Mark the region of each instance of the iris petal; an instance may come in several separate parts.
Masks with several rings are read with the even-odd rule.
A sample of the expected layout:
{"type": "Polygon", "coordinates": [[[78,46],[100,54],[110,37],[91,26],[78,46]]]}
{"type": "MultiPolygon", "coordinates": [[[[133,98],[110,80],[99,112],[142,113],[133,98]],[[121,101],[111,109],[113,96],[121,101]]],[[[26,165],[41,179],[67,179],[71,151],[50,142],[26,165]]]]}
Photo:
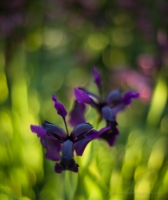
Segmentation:
{"type": "Polygon", "coordinates": [[[58,173],[62,173],[63,169],[61,165],[58,163],[56,163],[55,168],[55,172],[58,173]]]}
{"type": "Polygon", "coordinates": [[[106,128],[102,129],[100,134],[99,138],[104,140],[110,145],[108,146],[112,146],[116,140],[116,138],[119,133],[118,129],[115,127],[113,130],[109,127],[108,126],[106,130],[106,128]]]}
{"type": "Polygon", "coordinates": [[[83,123],[78,125],[77,125],[72,132],[70,137],[71,137],[73,141],[75,141],[79,139],[85,135],[90,131],[93,129],[92,125],[88,123],[83,123]]]}
{"type": "Polygon", "coordinates": [[[56,161],[60,160],[60,156],[59,153],[61,149],[61,144],[55,140],[51,138],[47,138],[43,137],[41,139],[41,144],[45,147],[47,151],[45,155],[46,157],[47,158],[51,160],[56,161]]]}
{"type": "Polygon", "coordinates": [[[58,162],[55,166],[55,172],[60,173],[64,170],[69,170],[74,172],[78,172],[78,169],[79,165],[73,160],[75,159],[69,159],[71,160],[67,159],[62,158],[59,164],[58,162]]]}
{"type": "Polygon", "coordinates": [[[126,106],[132,103],[132,98],[137,98],[141,95],[139,93],[135,93],[131,91],[130,91],[126,93],[125,94],[124,96],[119,103],[115,105],[112,109],[113,114],[116,115],[119,111],[123,110],[126,106]]]}
{"type": "Polygon", "coordinates": [[[74,143],[74,148],[76,152],[76,153],[78,156],[82,156],[83,153],[85,148],[86,148],[86,146],[92,139],[88,137],[84,138],[74,143]]]}
{"type": "Polygon", "coordinates": [[[38,137],[47,137],[47,135],[48,137],[47,132],[43,127],[35,125],[31,125],[30,128],[32,132],[36,133],[38,137]]]}
{"type": "Polygon", "coordinates": [[[84,103],[92,105],[92,102],[88,94],[82,90],[77,88],[75,88],[74,91],[75,96],[78,102],[80,103],[84,103]]]}
{"type": "Polygon", "coordinates": [[[112,108],[112,111],[115,116],[117,113],[125,108],[125,104],[122,102],[118,104],[112,108]]]}
{"type": "Polygon", "coordinates": [[[62,142],[66,139],[67,135],[62,128],[59,127],[53,124],[46,121],[43,123],[43,127],[47,132],[48,134],[52,136],[57,140],[61,142],[62,142]]]}
{"type": "Polygon", "coordinates": [[[99,131],[94,130],[90,130],[92,131],[89,131],[78,140],[77,139],[75,143],[74,141],[74,148],[76,152],[77,155],[80,156],[82,155],[84,150],[89,142],[94,139],[98,138],[100,134],[99,131]]]}
{"type": "Polygon", "coordinates": [[[111,92],[106,96],[105,101],[108,105],[109,105],[121,99],[121,92],[122,94],[121,90],[116,90],[111,92]]]}
{"type": "Polygon", "coordinates": [[[88,132],[85,136],[86,137],[88,137],[92,140],[98,138],[100,134],[100,132],[96,130],[92,130],[88,132]]]}
{"type": "Polygon", "coordinates": [[[87,95],[88,93],[88,95],[91,100],[93,105],[98,104],[100,101],[100,97],[93,93],[83,88],[77,88],[79,89],[86,93],[87,95]]]}
{"type": "Polygon", "coordinates": [[[77,126],[78,124],[85,123],[85,119],[84,115],[86,108],[85,104],[83,103],[78,103],[76,100],[74,106],[74,107],[70,114],[70,118],[69,123],[73,126],[77,126]]]}
{"type": "Polygon", "coordinates": [[[99,132],[99,136],[104,133],[110,130],[112,128],[109,126],[105,126],[107,127],[103,127],[99,132]]]}
{"type": "Polygon", "coordinates": [[[135,93],[132,91],[130,91],[126,93],[125,94],[122,100],[125,105],[130,105],[128,104],[132,103],[132,98],[137,98],[141,95],[139,93],[135,93]]]}
{"type": "Polygon", "coordinates": [[[63,117],[64,119],[67,114],[67,112],[64,106],[62,106],[64,105],[60,103],[57,99],[55,95],[54,96],[53,94],[52,99],[54,102],[54,106],[57,111],[57,114],[63,117]]]}
{"type": "Polygon", "coordinates": [[[110,121],[115,121],[115,117],[113,113],[111,108],[107,106],[104,106],[102,109],[102,114],[105,120],[110,121]]]}
{"type": "Polygon", "coordinates": [[[94,81],[99,89],[101,88],[101,77],[97,69],[94,67],[93,70],[94,81]]]}
{"type": "Polygon", "coordinates": [[[67,140],[63,143],[62,148],[62,157],[66,159],[70,159],[69,160],[73,158],[73,142],[71,140],[67,140]]]}

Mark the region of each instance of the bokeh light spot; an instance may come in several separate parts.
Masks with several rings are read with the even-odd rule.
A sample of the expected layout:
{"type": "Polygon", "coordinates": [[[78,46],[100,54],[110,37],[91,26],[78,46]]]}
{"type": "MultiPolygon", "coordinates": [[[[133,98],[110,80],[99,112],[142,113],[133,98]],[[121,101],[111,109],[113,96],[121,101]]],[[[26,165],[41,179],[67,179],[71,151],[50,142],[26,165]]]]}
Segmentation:
{"type": "Polygon", "coordinates": [[[44,35],[44,39],[43,43],[44,45],[47,49],[51,49],[59,47],[66,44],[67,43],[67,39],[66,35],[62,30],[56,29],[46,29],[44,35]]]}
{"type": "Polygon", "coordinates": [[[90,34],[88,41],[89,44],[92,49],[97,50],[101,50],[105,48],[109,42],[108,39],[104,34],[100,33],[95,33],[91,35],[90,34]]]}
{"type": "Polygon", "coordinates": [[[41,46],[42,42],[42,35],[40,30],[38,30],[34,32],[30,34],[29,34],[25,40],[25,42],[26,46],[29,51],[35,51],[41,46]]]}

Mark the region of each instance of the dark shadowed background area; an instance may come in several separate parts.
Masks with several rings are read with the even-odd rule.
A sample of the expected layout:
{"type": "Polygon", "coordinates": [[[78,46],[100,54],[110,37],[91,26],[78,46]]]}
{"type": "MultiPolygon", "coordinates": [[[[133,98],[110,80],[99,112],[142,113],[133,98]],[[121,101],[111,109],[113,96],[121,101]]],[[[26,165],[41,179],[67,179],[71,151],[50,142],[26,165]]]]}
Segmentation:
{"type": "MultiPolygon", "coordinates": [[[[94,0],[90,1],[82,0],[61,1],[55,0],[7,0],[0,3],[0,200],[105,200],[168,200],[168,194],[168,71],[168,2],[164,0],[94,0]],[[116,117],[120,133],[114,146],[110,148],[104,141],[97,140],[89,143],[82,157],[75,157],[80,166],[78,174],[67,171],[57,175],[54,171],[55,162],[45,159],[45,151],[42,147],[37,136],[30,131],[30,124],[41,124],[44,119],[63,127],[62,119],[56,114],[51,98],[52,94],[56,94],[58,98],[65,106],[68,111],[72,109],[74,98],[74,87],[86,87],[90,90],[96,92],[96,88],[93,82],[92,69],[93,65],[97,67],[103,78],[103,94],[106,95],[110,90],[119,89],[124,91],[132,90],[140,93],[140,98],[136,100],[116,117]]],[[[96,124],[96,111],[88,107],[86,115],[89,122],[94,125],[96,124]]],[[[104,125],[100,124],[99,129],[104,125]]]]}

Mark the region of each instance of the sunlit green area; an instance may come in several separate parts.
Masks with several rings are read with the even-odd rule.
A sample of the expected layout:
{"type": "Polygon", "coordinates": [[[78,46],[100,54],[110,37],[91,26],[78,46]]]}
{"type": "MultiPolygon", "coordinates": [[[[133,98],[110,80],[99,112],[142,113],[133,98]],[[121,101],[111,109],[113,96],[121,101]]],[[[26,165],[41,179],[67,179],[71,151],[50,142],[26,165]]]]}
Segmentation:
{"type": "MultiPolygon", "coordinates": [[[[116,0],[111,1],[103,0],[86,2],[81,0],[68,2],[53,0],[46,1],[42,0],[28,1],[14,0],[15,4],[8,1],[0,6],[0,200],[105,200],[168,200],[168,194],[168,22],[167,13],[168,5],[167,1],[159,0],[150,1],[116,0]],[[131,90],[140,92],[141,97],[116,116],[120,133],[113,147],[109,147],[103,140],[95,140],[88,144],[82,157],[74,157],[80,167],[78,173],[67,171],[57,175],[54,171],[55,163],[45,158],[45,151],[36,135],[30,131],[30,124],[41,125],[44,119],[65,128],[61,118],[57,114],[51,99],[52,94],[56,94],[59,100],[65,105],[66,109],[70,112],[73,106],[74,96],[74,87],[85,87],[89,90],[98,93],[93,81],[92,70],[93,65],[97,67],[102,76],[103,82],[103,96],[112,90],[121,89],[125,92],[131,90]]],[[[104,126],[103,121],[97,126],[97,112],[92,108],[88,107],[86,114],[87,121],[98,130],[104,126]]],[[[69,124],[69,130],[74,129],[69,124]]],[[[65,119],[69,121],[69,116],[65,119]]]]}

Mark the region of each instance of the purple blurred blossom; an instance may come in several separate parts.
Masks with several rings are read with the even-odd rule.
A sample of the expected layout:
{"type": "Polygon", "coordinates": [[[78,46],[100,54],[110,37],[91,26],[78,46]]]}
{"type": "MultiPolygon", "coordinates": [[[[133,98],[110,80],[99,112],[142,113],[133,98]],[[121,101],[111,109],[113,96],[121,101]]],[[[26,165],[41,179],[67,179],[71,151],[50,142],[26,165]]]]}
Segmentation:
{"type": "Polygon", "coordinates": [[[66,114],[67,114],[66,110],[62,104],[58,101],[55,95],[51,97],[54,102],[54,107],[56,108],[58,115],[59,115],[63,118],[65,125],[66,129],[66,133],[62,128],[49,122],[45,121],[42,126],[32,125],[30,127],[32,132],[36,133],[37,135],[40,139],[41,143],[46,150],[47,150],[46,154],[46,158],[47,158],[54,161],[61,161],[58,163],[56,163],[55,168],[55,172],[60,173],[64,170],[68,170],[76,172],[78,172],[78,169],[79,165],[75,162],[74,157],[74,150],[79,157],[83,154],[85,148],[90,141],[99,137],[99,132],[93,129],[92,125],[88,123],[81,123],[76,126],[73,130],[69,136],[67,126],[65,119],[66,114]],[[62,152],[62,155],[60,155],[60,152],[62,152]]]}
{"type": "MultiPolygon", "coordinates": [[[[125,93],[125,94],[122,98],[122,94],[121,90],[116,90],[112,91],[108,94],[107,95],[104,100],[102,100],[101,93],[98,96],[92,93],[91,92],[81,88],[75,88],[74,90],[75,96],[78,102],[81,103],[88,104],[97,109],[97,110],[100,114],[107,122],[107,123],[115,121],[115,117],[116,115],[121,109],[116,110],[117,107],[118,109],[118,106],[122,107],[123,110],[127,105],[131,103],[131,99],[140,97],[139,96],[139,93],[135,93],[131,91],[125,93]],[[115,110],[115,112],[112,111],[115,110]]],[[[100,93],[100,88],[99,87],[101,79],[99,73],[98,75],[97,69],[95,72],[95,67],[93,73],[95,79],[97,78],[98,81],[97,82],[95,81],[96,84],[100,93]]]]}
{"type": "MultiPolygon", "coordinates": [[[[139,93],[135,93],[131,91],[127,92],[122,97],[122,93],[120,90],[116,90],[112,91],[108,94],[107,95],[104,100],[102,100],[101,87],[101,78],[96,68],[94,68],[93,71],[94,81],[97,86],[99,92],[99,96],[96,95],[91,92],[86,90],[82,88],[75,88],[74,90],[75,96],[79,104],[81,103],[90,105],[97,110],[101,118],[105,120],[106,122],[106,126],[111,128],[111,132],[109,131],[105,131],[102,135],[101,137],[99,134],[99,138],[102,138],[106,140],[109,144],[110,146],[112,143],[111,138],[113,138],[113,133],[115,136],[119,133],[117,128],[115,127],[117,126],[116,117],[117,113],[122,110],[128,105],[131,104],[133,98],[138,98],[140,94],[139,93]],[[108,140],[109,137],[109,142],[108,140]]],[[[78,112],[76,116],[71,114],[70,122],[73,122],[73,124],[78,124],[78,119],[80,118],[84,119],[84,111],[82,112],[78,112]]],[[[75,108],[73,109],[71,113],[74,113],[75,108]]]]}

